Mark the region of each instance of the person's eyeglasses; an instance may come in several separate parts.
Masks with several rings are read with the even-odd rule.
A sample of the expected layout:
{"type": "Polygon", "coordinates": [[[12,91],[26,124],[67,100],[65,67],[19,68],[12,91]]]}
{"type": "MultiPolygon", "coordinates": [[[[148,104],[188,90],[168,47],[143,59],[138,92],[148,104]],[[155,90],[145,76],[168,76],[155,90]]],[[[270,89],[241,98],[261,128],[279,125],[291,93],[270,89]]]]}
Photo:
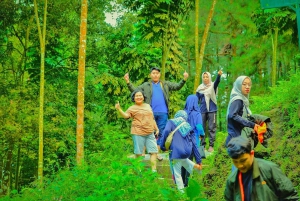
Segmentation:
{"type": "Polygon", "coordinates": [[[247,84],[243,83],[242,85],[246,87],[246,86],[251,87],[252,85],[251,84],[247,84]]]}

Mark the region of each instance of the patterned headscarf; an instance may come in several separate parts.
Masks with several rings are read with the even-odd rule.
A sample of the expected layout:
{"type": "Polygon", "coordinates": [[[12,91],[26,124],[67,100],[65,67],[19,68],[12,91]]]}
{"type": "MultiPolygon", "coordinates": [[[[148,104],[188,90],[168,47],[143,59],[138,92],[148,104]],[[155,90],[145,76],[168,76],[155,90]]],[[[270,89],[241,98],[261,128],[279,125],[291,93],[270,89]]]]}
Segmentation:
{"type": "Polygon", "coordinates": [[[192,128],[188,122],[187,121],[188,116],[186,112],[184,110],[180,110],[175,114],[174,119],[171,119],[171,120],[176,126],[176,127],[180,125],[180,124],[184,122],[184,124],[180,126],[180,128],[176,131],[179,131],[184,138],[192,129],[192,128]]]}
{"type": "Polygon", "coordinates": [[[252,114],[252,113],[249,107],[249,93],[247,96],[243,95],[241,89],[242,91],[242,86],[243,82],[246,78],[250,79],[251,82],[251,80],[250,77],[246,76],[239,76],[236,80],[233,85],[233,88],[230,95],[230,100],[228,105],[227,114],[228,116],[230,106],[232,102],[239,99],[243,101],[246,111],[248,114],[252,114]]]}
{"type": "Polygon", "coordinates": [[[204,72],[202,75],[202,84],[200,84],[196,91],[197,92],[203,94],[204,94],[206,105],[207,110],[209,111],[209,105],[210,99],[217,105],[216,93],[214,89],[214,82],[211,81],[211,74],[208,72],[204,72]],[[209,78],[209,82],[206,86],[203,82],[204,73],[205,74],[207,74],[209,78]]]}

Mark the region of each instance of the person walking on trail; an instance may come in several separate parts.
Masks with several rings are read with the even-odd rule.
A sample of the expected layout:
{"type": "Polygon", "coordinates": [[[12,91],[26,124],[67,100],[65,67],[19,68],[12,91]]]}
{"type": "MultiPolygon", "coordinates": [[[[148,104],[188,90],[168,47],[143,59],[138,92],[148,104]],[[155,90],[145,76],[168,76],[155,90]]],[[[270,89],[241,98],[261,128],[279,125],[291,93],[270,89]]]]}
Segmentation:
{"type": "MultiPolygon", "coordinates": [[[[188,116],[187,122],[189,123],[192,128],[193,132],[194,131],[196,143],[198,148],[200,147],[200,143],[204,136],[205,135],[202,124],[202,118],[201,113],[198,102],[198,98],[196,95],[192,94],[187,97],[184,109],[188,116]]],[[[190,175],[183,166],[181,172],[181,173],[185,188],[186,187],[188,186],[188,180],[190,175]]],[[[193,154],[188,158],[193,161],[194,160],[194,156],[193,154]]]]}
{"type": "MultiPolygon", "coordinates": [[[[169,104],[170,91],[180,90],[184,85],[189,76],[187,72],[184,72],[182,80],[178,83],[166,81],[161,81],[160,78],[161,74],[160,73],[160,69],[157,67],[152,67],[150,72],[150,76],[151,80],[142,84],[136,88],[130,81],[128,72],[124,76],[124,78],[128,87],[131,92],[137,89],[142,90],[145,95],[145,103],[150,104],[153,111],[155,120],[160,131],[156,137],[157,141],[158,149],[160,150],[159,146],[161,137],[161,133],[164,129],[167,121],[168,120],[169,104]]],[[[158,155],[158,160],[164,159],[158,155]]]]}
{"type": "Polygon", "coordinates": [[[149,104],[144,103],[145,96],[141,90],[135,90],[131,95],[132,101],[136,103],[131,106],[124,112],[121,108],[119,103],[116,104],[115,107],[118,110],[122,117],[127,119],[132,118],[131,131],[133,141],[134,145],[134,152],[137,158],[138,157],[142,156],[143,150],[145,146],[149,154],[150,152],[150,159],[152,171],[156,173],[156,161],[158,150],[156,142],[155,136],[159,131],[159,130],[156,124],[152,110],[149,104]]]}
{"type": "Polygon", "coordinates": [[[269,161],[257,158],[254,157],[254,151],[251,147],[251,140],[242,136],[241,136],[230,139],[227,148],[227,152],[234,165],[237,169],[229,175],[226,182],[226,186],[224,194],[225,201],[288,201],[298,201],[299,197],[291,181],[281,170],[279,166],[269,161]]]}
{"type": "Polygon", "coordinates": [[[249,77],[245,76],[239,76],[236,80],[233,85],[233,88],[230,95],[230,100],[228,105],[227,114],[227,127],[228,135],[226,141],[226,146],[231,139],[232,138],[237,137],[241,135],[243,128],[246,127],[253,128],[256,133],[260,127],[259,125],[247,119],[247,116],[252,114],[250,109],[249,106],[249,95],[251,90],[252,84],[251,80],[249,77]]]}
{"type": "Polygon", "coordinates": [[[162,139],[160,142],[160,146],[163,151],[166,151],[165,143],[169,134],[177,128],[176,132],[174,133],[173,138],[171,144],[169,148],[170,149],[170,153],[169,157],[171,170],[173,174],[173,179],[175,182],[179,191],[183,192],[184,186],[183,180],[181,174],[181,168],[184,167],[189,173],[193,173],[193,169],[202,170],[202,163],[200,154],[198,150],[193,129],[187,121],[188,115],[184,110],[180,110],[175,114],[174,118],[168,121],[162,135],[162,139]],[[196,160],[196,164],[188,158],[193,154],[196,160]]]}
{"type": "MultiPolygon", "coordinates": [[[[222,73],[223,73],[222,70],[218,70],[218,75],[214,83],[211,79],[211,74],[208,72],[204,72],[202,75],[202,84],[200,84],[196,91],[196,95],[198,96],[200,103],[200,110],[202,115],[203,125],[204,131],[206,127],[206,122],[208,122],[209,143],[209,147],[208,151],[213,153],[214,149],[213,150],[214,145],[216,136],[216,125],[217,101],[216,97],[217,91],[218,86],[220,82],[222,73]]],[[[205,148],[206,144],[206,138],[204,137],[202,141],[202,144],[205,148]]]]}

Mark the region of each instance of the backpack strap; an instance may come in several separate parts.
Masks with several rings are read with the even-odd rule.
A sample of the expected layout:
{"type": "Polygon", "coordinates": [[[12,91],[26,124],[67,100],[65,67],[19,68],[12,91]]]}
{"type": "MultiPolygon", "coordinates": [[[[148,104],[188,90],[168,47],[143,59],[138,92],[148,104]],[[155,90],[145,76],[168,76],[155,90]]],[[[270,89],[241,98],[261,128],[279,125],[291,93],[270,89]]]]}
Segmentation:
{"type": "Polygon", "coordinates": [[[175,132],[185,123],[187,122],[183,122],[175,128],[171,133],[174,133],[172,134],[173,136],[175,132]]]}
{"type": "Polygon", "coordinates": [[[183,122],[175,128],[168,136],[165,143],[165,147],[168,151],[169,149],[173,139],[173,136],[178,129],[185,123],[187,122],[183,122]]]}

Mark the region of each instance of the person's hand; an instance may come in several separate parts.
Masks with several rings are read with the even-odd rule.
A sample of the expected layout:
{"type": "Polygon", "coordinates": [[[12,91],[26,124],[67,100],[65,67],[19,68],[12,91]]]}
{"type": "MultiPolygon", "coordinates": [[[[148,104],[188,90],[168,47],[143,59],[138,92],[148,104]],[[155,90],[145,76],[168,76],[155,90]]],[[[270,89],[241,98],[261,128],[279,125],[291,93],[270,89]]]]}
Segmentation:
{"type": "Polygon", "coordinates": [[[219,70],[218,72],[218,76],[219,74],[220,76],[223,74],[222,70],[219,70]]]}
{"type": "Polygon", "coordinates": [[[127,84],[130,82],[129,78],[129,74],[127,72],[124,76],[124,78],[127,84]]]}
{"type": "Polygon", "coordinates": [[[183,73],[184,79],[186,81],[188,79],[189,75],[186,71],[183,73]]]}
{"type": "Polygon", "coordinates": [[[255,124],[254,128],[253,128],[256,134],[257,132],[258,134],[258,130],[260,126],[261,125],[255,124]]]}
{"type": "Polygon", "coordinates": [[[155,133],[155,134],[157,137],[159,133],[159,129],[157,129],[155,133]]]}
{"type": "Polygon", "coordinates": [[[120,105],[118,100],[116,104],[115,103],[115,107],[118,111],[120,109],[120,105]]]}
{"type": "Polygon", "coordinates": [[[195,169],[202,170],[202,164],[201,163],[199,164],[195,164],[195,167],[194,165],[195,169]]]}

